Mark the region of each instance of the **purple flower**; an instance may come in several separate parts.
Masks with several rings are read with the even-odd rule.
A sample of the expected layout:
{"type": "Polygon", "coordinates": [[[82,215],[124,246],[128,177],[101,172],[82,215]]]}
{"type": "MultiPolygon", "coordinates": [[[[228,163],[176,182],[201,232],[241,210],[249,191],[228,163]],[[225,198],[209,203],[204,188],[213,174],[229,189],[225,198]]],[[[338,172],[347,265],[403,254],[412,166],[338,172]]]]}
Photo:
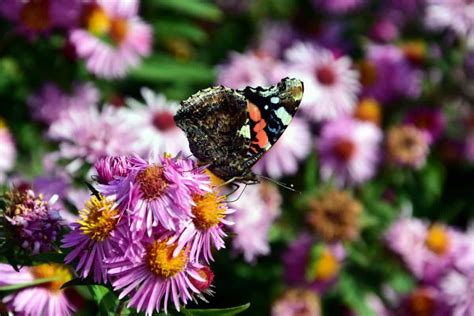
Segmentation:
{"type": "Polygon", "coordinates": [[[469,316],[474,315],[474,270],[472,270],[467,273],[463,273],[453,270],[440,282],[441,291],[447,303],[452,308],[453,316],[469,316]]]}
{"type": "Polygon", "coordinates": [[[29,96],[27,101],[32,113],[33,118],[44,123],[50,124],[57,120],[65,110],[72,108],[85,108],[96,105],[100,97],[99,92],[95,86],[91,83],[77,83],[72,86],[71,92],[68,93],[61,90],[59,87],[52,83],[46,83],[37,94],[29,96]]]}
{"type": "Polygon", "coordinates": [[[337,120],[326,123],[323,127],[321,132],[321,136],[317,144],[318,151],[320,156],[321,176],[326,181],[330,179],[334,176],[336,182],[339,186],[363,183],[374,176],[378,162],[380,158],[379,148],[382,138],[382,133],[378,127],[372,123],[355,120],[351,118],[342,118],[337,120]]]}
{"type": "Polygon", "coordinates": [[[218,74],[217,83],[228,87],[237,89],[246,87],[247,86],[268,86],[278,83],[282,78],[287,76],[286,70],[282,63],[272,57],[265,55],[259,55],[254,52],[248,52],[244,54],[234,53],[230,55],[229,61],[225,64],[220,65],[218,68],[218,74]]]}
{"type": "Polygon", "coordinates": [[[117,179],[118,178],[127,176],[130,171],[131,164],[130,163],[130,157],[126,156],[107,156],[98,159],[95,163],[94,166],[97,172],[97,181],[101,184],[108,184],[117,179]]]}
{"type": "Polygon", "coordinates": [[[103,262],[113,255],[122,254],[117,236],[121,237],[126,236],[126,232],[118,227],[119,217],[119,211],[114,201],[102,196],[92,196],[80,213],[80,220],[76,223],[71,224],[73,230],[63,237],[62,244],[62,248],[73,248],[69,254],[65,257],[65,263],[69,264],[79,257],[79,261],[75,269],[78,272],[82,270],[80,276],[85,279],[92,271],[94,282],[108,282],[107,270],[103,262]]]}
{"type": "Polygon", "coordinates": [[[171,238],[168,243],[171,244],[177,241],[177,246],[172,255],[177,255],[181,250],[187,247],[189,248],[189,257],[192,262],[197,262],[201,259],[208,263],[213,260],[212,253],[213,247],[217,250],[226,247],[223,239],[228,235],[223,231],[224,225],[229,226],[235,224],[226,219],[226,215],[234,213],[233,209],[227,207],[224,196],[219,195],[216,191],[203,195],[194,195],[193,200],[194,204],[191,209],[193,217],[188,221],[180,225],[181,227],[175,238],[171,238]]]}
{"type": "Polygon", "coordinates": [[[401,305],[398,309],[403,313],[400,315],[420,315],[441,316],[450,315],[454,316],[456,314],[451,314],[451,311],[447,305],[446,306],[445,298],[436,287],[426,286],[420,286],[408,294],[404,296],[401,301],[401,305]]]}
{"type": "Polygon", "coordinates": [[[147,316],[152,314],[155,310],[159,312],[163,309],[167,314],[169,301],[173,302],[175,308],[179,311],[182,304],[186,304],[197,296],[202,296],[201,292],[195,284],[203,284],[207,281],[202,272],[203,265],[190,261],[188,249],[183,249],[173,257],[177,244],[169,244],[168,239],[149,239],[145,237],[142,241],[143,246],[134,258],[127,256],[113,260],[109,264],[108,274],[113,278],[112,284],[115,291],[120,291],[119,299],[123,299],[128,294],[131,298],[127,306],[133,307],[140,311],[144,311],[147,316]]]}
{"type": "Polygon", "coordinates": [[[164,95],[155,93],[151,90],[146,88],[141,88],[141,94],[145,101],[145,105],[134,99],[127,99],[126,103],[131,107],[129,108],[121,108],[121,113],[125,118],[127,124],[131,130],[137,130],[138,139],[135,144],[137,153],[147,154],[151,151],[158,154],[163,154],[167,152],[173,155],[180,153],[184,155],[189,155],[190,153],[188,142],[185,134],[181,129],[177,127],[174,121],[174,117],[180,105],[176,102],[167,100],[164,95]]]}
{"type": "Polygon", "coordinates": [[[0,184],[4,182],[6,177],[5,173],[13,169],[14,165],[16,161],[16,156],[17,154],[13,137],[11,133],[2,119],[0,117],[0,184]]]}
{"type": "Polygon", "coordinates": [[[295,117],[279,140],[274,144],[269,152],[263,156],[253,168],[254,173],[264,173],[273,178],[279,178],[285,175],[294,175],[298,170],[298,163],[306,158],[312,147],[312,136],[310,132],[310,128],[305,121],[297,117],[295,117]]]}
{"type": "Polygon", "coordinates": [[[31,267],[23,267],[17,273],[10,265],[4,264],[0,264],[0,286],[13,285],[33,282],[36,280],[46,278],[55,278],[54,281],[42,283],[36,286],[26,287],[3,298],[3,302],[6,303],[8,310],[16,315],[23,315],[66,316],[73,315],[75,308],[66,296],[65,291],[61,289],[61,286],[72,279],[72,274],[66,266],[57,264],[43,264],[31,267]]]}
{"type": "Polygon", "coordinates": [[[276,21],[265,21],[261,26],[259,35],[256,46],[257,46],[257,51],[270,56],[274,58],[278,58],[282,57],[284,51],[291,46],[294,41],[299,37],[296,31],[290,24],[286,22],[276,21]]]}
{"type": "Polygon", "coordinates": [[[351,113],[356,105],[357,95],[360,90],[359,77],[358,72],[350,68],[352,63],[350,58],[345,56],[336,58],[332,52],[326,49],[299,42],[286,51],[285,55],[292,74],[302,80],[305,85],[305,93],[301,105],[301,110],[313,120],[318,121],[336,118],[351,113]]]}
{"type": "Polygon", "coordinates": [[[424,107],[419,107],[408,112],[405,117],[403,121],[406,124],[413,125],[425,133],[429,144],[430,144],[438,140],[444,130],[446,123],[445,118],[443,114],[439,109],[424,107]]]}
{"type": "Polygon", "coordinates": [[[315,8],[319,10],[321,8],[326,11],[330,13],[337,14],[343,14],[358,8],[366,1],[364,0],[313,0],[313,5],[314,3],[315,8]]]}
{"type": "Polygon", "coordinates": [[[147,56],[151,53],[152,35],[152,28],[141,20],[137,15],[139,2],[134,0],[124,2],[120,0],[97,0],[95,3],[86,8],[84,14],[84,23],[83,28],[74,29],[70,34],[69,40],[74,47],[78,56],[86,60],[86,66],[89,71],[97,76],[109,79],[120,78],[124,77],[129,69],[137,66],[140,62],[142,57],[147,56]]]}
{"type": "Polygon", "coordinates": [[[270,251],[268,236],[269,230],[272,223],[280,213],[281,196],[276,188],[272,185],[268,183],[261,184],[247,187],[240,198],[234,202],[233,206],[236,210],[231,220],[234,222],[233,230],[236,234],[233,240],[233,246],[235,250],[243,253],[244,259],[248,262],[254,262],[257,256],[268,254],[270,251]]]}
{"type": "Polygon", "coordinates": [[[421,72],[413,67],[407,60],[403,51],[398,47],[391,45],[380,45],[370,44],[367,50],[367,58],[360,67],[361,71],[361,81],[364,87],[363,92],[365,96],[372,96],[382,103],[390,102],[402,97],[415,98],[419,96],[421,92],[421,72]]]}
{"type": "Polygon", "coordinates": [[[146,161],[137,156],[130,158],[130,171],[128,175],[113,181],[108,185],[102,185],[101,190],[104,194],[113,196],[122,209],[127,211],[131,222],[130,227],[131,231],[141,234],[145,232],[150,236],[154,227],[161,226],[168,230],[176,231],[178,227],[178,221],[187,219],[192,216],[191,209],[194,203],[192,198],[193,194],[202,194],[209,191],[210,180],[203,172],[201,168],[197,168],[192,162],[187,162],[182,158],[175,158],[163,157],[155,163],[146,161]]]}
{"type": "Polygon", "coordinates": [[[8,236],[14,239],[9,242],[14,242],[35,254],[53,249],[61,224],[61,218],[58,210],[51,209],[51,206],[54,202],[55,196],[48,201],[44,201],[42,195],[36,196],[34,192],[30,190],[13,190],[5,193],[6,205],[3,214],[5,220],[5,224],[13,231],[14,236],[8,236]]]}
{"type": "Polygon", "coordinates": [[[283,258],[284,278],[286,283],[291,286],[300,286],[306,283],[306,273],[307,267],[310,261],[311,249],[314,243],[315,243],[312,237],[309,233],[302,233],[299,237],[290,244],[288,248],[283,255],[282,260],[283,258]]]}
{"type": "Polygon", "coordinates": [[[394,40],[399,37],[399,26],[395,23],[394,18],[387,16],[381,16],[376,20],[372,26],[370,31],[371,37],[378,41],[387,42],[394,40]]]}

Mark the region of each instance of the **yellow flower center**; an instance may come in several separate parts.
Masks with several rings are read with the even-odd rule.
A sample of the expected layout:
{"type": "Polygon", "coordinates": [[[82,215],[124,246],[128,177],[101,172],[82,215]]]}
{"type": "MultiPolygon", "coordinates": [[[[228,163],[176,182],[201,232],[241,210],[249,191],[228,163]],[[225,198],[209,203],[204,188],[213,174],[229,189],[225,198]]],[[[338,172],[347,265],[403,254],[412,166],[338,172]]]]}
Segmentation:
{"type": "Polygon", "coordinates": [[[144,199],[149,200],[154,200],[159,198],[164,192],[168,185],[168,181],[164,176],[164,172],[162,166],[151,165],[137,175],[136,179],[140,186],[140,190],[142,194],[144,199]]]}
{"type": "Polygon", "coordinates": [[[213,192],[206,195],[196,195],[192,198],[196,205],[192,207],[192,213],[195,217],[193,221],[196,227],[201,230],[206,230],[219,224],[222,218],[224,218],[224,213],[226,209],[223,203],[224,198],[213,192]]]}
{"type": "Polygon", "coordinates": [[[426,237],[425,244],[430,250],[440,256],[446,253],[449,248],[449,237],[444,227],[438,224],[434,224],[429,229],[426,237]]]}
{"type": "Polygon", "coordinates": [[[359,64],[360,80],[363,86],[370,86],[376,82],[377,78],[377,71],[376,67],[372,62],[368,61],[363,61],[359,64]]]}
{"type": "Polygon", "coordinates": [[[328,249],[324,249],[316,263],[315,268],[315,279],[319,280],[326,281],[330,280],[337,276],[340,268],[340,265],[336,257],[328,249]]]}
{"type": "Polygon", "coordinates": [[[115,44],[120,44],[125,38],[128,32],[128,20],[121,18],[112,18],[108,16],[104,9],[99,6],[94,6],[85,17],[85,21],[86,27],[88,31],[96,36],[109,36],[115,44]]]}
{"type": "Polygon", "coordinates": [[[427,46],[425,42],[421,40],[415,40],[411,41],[408,41],[402,44],[402,49],[406,57],[411,61],[415,63],[421,63],[424,61],[426,54],[427,50],[427,46]]]}
{"type": "Polygon", "coordinates": [[[23,5],[20,10],[20,18],[27,27],[32,30],[37,31],[43,31],[47,29],[50,25],[49,8],[49,0],[30,0],[23,5]]]}
{"type": "Polygon", "coordinates": [[[167,240],[163,241],[155,241],[152,245],[148,250],[147,257],[147,261],[149,269],[154,273],[159,276],[165,278],[170,278],[181,272],[185,269],[188,259],[186,249],[181,250],[177,256],[173,258],[173,252],[178,244],[167,245],[167,240]]]}
{"type": "Polygon", "coordinates": [[[118,218],[118,211],[113,202],[102,196],[99,197],[93,196],[86,203],[85,208],[80,213],[81,220],[79,223],[84,234],[88,235],[93,240],[98,241],[102,241],[108,237],[117,224],[118,218]]]}
{"type": "Polygon", "coordinates": [[[371,122],[375,124],[380,124],[381,118],[381,108],[379,103],[375,99],[371,98],[363,98],[359,103],[355,111],[354,116],[359,120],[371,122]]]}
{"type": "Polygon", "coordinates": [[[4,129],[8,128],[7,127],[6,123],[4,119],[0,117],[0,130],[4,129]]]}
{"type": "Polygon", "coordinates": [[[41,264],[41,265],[30,267],[30,271],[35,278],[35,279],[54,278],[57,280],[44,283],[40,285],[48,289],[52,292],[56,292],[60,291],[61,286],[72,279],[72,275],[70,271],[66,266],[58,264],[41,264]]]}

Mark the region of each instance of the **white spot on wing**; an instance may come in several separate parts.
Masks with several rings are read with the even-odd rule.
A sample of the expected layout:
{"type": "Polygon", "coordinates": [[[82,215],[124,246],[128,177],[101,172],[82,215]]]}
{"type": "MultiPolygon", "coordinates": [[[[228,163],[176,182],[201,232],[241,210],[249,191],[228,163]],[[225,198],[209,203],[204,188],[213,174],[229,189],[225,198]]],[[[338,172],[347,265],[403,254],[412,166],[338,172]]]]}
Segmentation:
{"type": "Polygon", "coordinates": [[[238,133],[244,137],[245,138],[250,139],[251,137],[250,129],[250,125],[246,124],[247,125],[242,126],[238,133]]]}
{"type": "Polygon", "coordinates": [[[286,110],[282,105],[277,111],[275,111],[276,116],[281,120],[282,124],[286,126],[291,122],[292,118],[292,117],[286,110]]]}
{"type": "Polygon", "coordinates": [[[270,102],[274,104],[278,104],[280,100],[278,97],[272,97],[270,100],[270,102]]]}

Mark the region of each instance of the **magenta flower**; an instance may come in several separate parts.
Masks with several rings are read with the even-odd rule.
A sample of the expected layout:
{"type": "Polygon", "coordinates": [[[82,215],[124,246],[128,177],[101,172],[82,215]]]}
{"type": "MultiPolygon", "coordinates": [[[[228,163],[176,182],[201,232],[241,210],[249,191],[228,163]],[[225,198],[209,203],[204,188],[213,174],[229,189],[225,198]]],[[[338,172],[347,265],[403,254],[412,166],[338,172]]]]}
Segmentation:
{"type": "Polygon", "coordinates": [[[120,0],[97,0],[96,2],[85,9],[83,28],[74,29],[70,34],[69,40],[75,48],[77,55],[86,60],[86,66],[89,71],[97,76],[109,79],[124,77],[129,69],[137,66],[140,62],[142,57],[147,56],[151,53],[152,35],[152,31],[151,27],[143,22],[137,15],[139,2],[135,0],[124,2],[120,0]]]}
{"type": "Polygon", "coordinates": [[[321,177],[326,181],[334,177],[334,179],[339,186],[363,183],[374,176],[376,171],[377,165],[380,158],[379,148],[382,138],[382,133],[378,127],[372,123],[355,120],[351,118],[343,118],[326,123],[323,127],[321,132],[321,136],[316,146],[320,156],[321,177]]]}
{"type": "Polygon", "coordinates": [[[291,286],[303,286],[306,282],[306,273],[307,267],[310,261],[311,249],[315,242],[312,237],[309,233],[302,233],[297,239],[291,242],[287,249],[284,253],[282,258],[283,264],[284,278],[286,283],[291,286]]]}
{"type": "Polygon", "coordinates": [[[130,160],[131,158],[127,156],[107,156],[98,159],[95,163],[94,166],[97,172],[97,181],[101,184],[108,184],[117,179],[123,177],[127,176],[130,171],[131,165],[130,160]]]}
{"type": "Polygon", "coordinates": [[[359,76],[356,70],[351,69],[352,65],[351,59],[345,56],[336,58],[332,52],[326,49],[299,42],[286,51],[285,55],[292,74],[302,80],[305,85],[305,93],[301,105],[301,110],[310,118],[315,121],[334,119],[352,112],[356,104],[358,92],[360,91],[359,76]]]}
{"type": "Polygon", "coordinates": [[[467,316],[474,315],[474,270],[464,273],[454,270],[452,270],[446,277],[441,280],[440,284],[441,292],[445,299],[447,304],[452,310],[452,315],[457,316],[467,316]]]}
{"type": "Polygon", "coordinates": [[[91,83],[78,83],[74,84],[70,93],[64,92],[56,85],[52,83],[46,83],[37,94],[29,96],[28,101],[27,101],[32,113],[33,118],[44,123],[50,124],[57,120],[62,115],[60,114],[71,108],[85,108],[96,105],[100,97],[99,92],[95,86],[91,83]]]}
{"type": "Polygon", "coordinates": [[[63,284],[72,279],[72,274],[66,266],[55,264],[46,264],[30,267],[22,267],[19,272],[15,271],[10,265],[4,264],[0,264],[0,286],[12,285],[32,282],[39,279],[48,278],[54,278],[57,280],[49,282],[43,283],[36,286],[26,287],[3,298],[3,302],[7,305],[7,309],[17,315],[69,316],[74,314],[75,308],[68,299],[61,287],[63,284]]]}
{"type": "Polygon", "coordinates": [[[113,278],[112,284],[115,291],[120,291],[119,299],[123,299],[127,295],[131,297],[128,305],[151,316],[154,311],[159,312],[163,309],[166,314],[168,311],[168,304],[171,300],[176,310],[180,310],[180,305],[188,302],[201,295],[202,291],[198,289],[197,284],[207,284],[202,265],[190,261],[188,249],[182,249],[173,257],[177,244],[169,244],[167,239],[151,239],[144,238],[142,242],[143,246],[134,258],[127,256],[113,260],[109,264],[108,274],[113,278]]]}
{"type": "Polygon", "coordinates": [[[366,0],[313,0],[314,5],[317,10],[322,9],[330,13],[337,14],[341,14],[349,12],[354,10],[360,7],[366,0]]]}
{"type": "Polygon", "coordinates": [[[253,168],[254,173],[263,173],[273,178],[279,178],[285,175],[294,175],[298,170],[298,166],[299,162],[305,159],[310,152],[312,147],[312,136],[308,124],[303,120],[297,117],[295,117],[282,136],[273,146],[269,152],[263,156],[253,168]]]}
{"type": "Polygon", "coordinates": [[[0,183],[4,182],[6,178],[6,173],[11,170],[12,170],[16,161],[16,157],[17,153],[13,137],[11,133],[7,127],[2,119],[0,117],[0,183]]]}
{"type": "Polygon", "coordinates": [[[407,113],[403,121],[406,124],[413,125],[420,130],[425,133],[429,144],[430,144],[438,140],[444,130],[446,124],[446,120],[444,114],[438,109],[425,107],[421,107],[412,110],[407,113]]]}
{"type": "Polygon", "coordinates": [[[212,192],[204,195],[194,195],[193,200],[192,213],[193,217],[187,222],[181,224],[181,229],[176,236],[170,239],[168,244],[178,243],[173,255],[177,256],[182,249],[189,247],[189,257],[192,262],[197,262],[201,259],[208,263],[213,260],[212,251],[214,247],[217,250],[226,247],[223,239],[228,235],[223,231],[224,226],[232,226],[234,223],[226,219],[226,215],[234,213],[234,210],[228,207],[223,196],[216,192],[212,192]]]}
{"type": "Polygon", "coordinates": [[[62,244],[62,248],[73,248],[69,254],[65,257],[65,263],[69,264],[79,258],[79,262],[74,270],[81,271],[80,276],[85,279],[92,271],[94,282],[107,283],[108,277],[104,261],[113,255],[121,255],[120,246],[117,240],[117,235],[121,237],[127,234],[126,232],[118,233],[119,211],[114,201],[102,196],[92,196],[80,213],[80,220],[76,223],[71,224],[73,230],[63,237],[62,244]]]}

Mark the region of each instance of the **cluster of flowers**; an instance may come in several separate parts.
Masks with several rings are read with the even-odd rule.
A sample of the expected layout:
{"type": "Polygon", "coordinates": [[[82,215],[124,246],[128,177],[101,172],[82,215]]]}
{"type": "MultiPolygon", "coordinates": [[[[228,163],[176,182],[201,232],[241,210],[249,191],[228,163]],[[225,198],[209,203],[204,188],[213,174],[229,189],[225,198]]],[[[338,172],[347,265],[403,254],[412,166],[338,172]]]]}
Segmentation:
{"type": "Polygon", "coordinates": [[[37,0],[28,1],[6,0],[0,3],[0,15],[15,23],[17,32],[33,40],[40,35],[49,34],[55,30],[66,31],[66,40],[64,46],[64,53],[71,58],[79,57],[85,60],[87,69],[92,73],[103,78],[117,78],[124,77],[129,69],[138,65],[142,57],[151,54],[152,28],[142,21],[138,15],[139,0],[107,0],[85,1],[81,0],[61,1],[37,0]]]}
{"type": "MultiPolygon", "coordinates": [[[[62,248],[68,252],[65,258],[65,264],[75,264],[75,271],[83,278],[91,277],[96,283],[109,284],[119,293],[119,299],[130,297],[129,306],[150,315],[155,311],[164,310],[167,314],[170,301],[179,312],[181,306],[197,298],[205,299],[204,295],[212,294],[211,285],[214,276],[209,266],[213,258],[213,251],[224,248],[225,228],[234,224],[227,216],[235,211],[228,207],[225,197],[211,184],[209,176],[193,160],[165,155],[152,161],[146,161],[139,157],[111,156],[99,159],[95,164],[97,185],[80,214],[80,218],[70,225],[71,231],[62,238],[62,248]]],[[[7,226],[16,230],[9,235],[19,239],[20,246],[35,253],[51,250],[58,235],[61,219],[41,197],[35,197],[31,190],[17,190],[7,196],[9,203],[4,213],[7,226]]],[[[75,309],[60,288],[63,283],[71,279],[71,274],[66,266],[46,264],[23,269],[19,274],[7,265],[2,265],[2,284],[12,284],[39,278],[64,276],[47,286],[49,290],[33,301],[25,300],[25,296],[33,294],[35,288],[21,291],[4,300],[13,311],[30,313],[34,305],[46,315],[68,315],[75,309]]]]}

